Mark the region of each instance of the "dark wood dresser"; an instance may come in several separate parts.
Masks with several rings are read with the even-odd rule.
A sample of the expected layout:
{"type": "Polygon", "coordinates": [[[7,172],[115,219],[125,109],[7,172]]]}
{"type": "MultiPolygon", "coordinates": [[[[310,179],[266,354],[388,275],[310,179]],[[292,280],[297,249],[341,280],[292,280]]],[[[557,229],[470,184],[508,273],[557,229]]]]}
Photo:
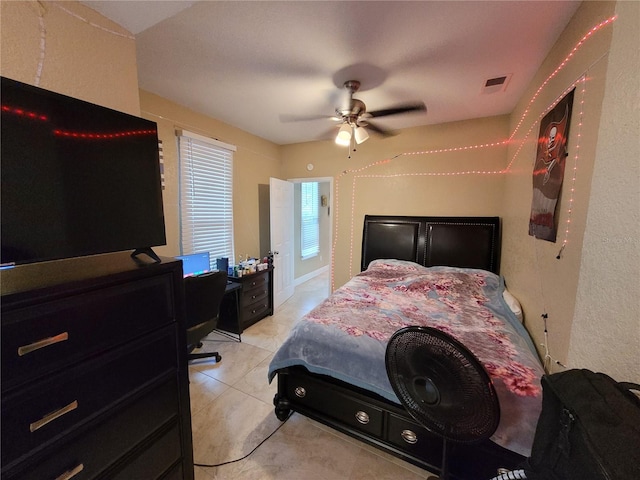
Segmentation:
{"type": "Polygon", "coordinates": [[[194,479],[185,333],[181,262],[169,258],[155,264],[132,259],[127,252],[118,253],[20,266],[0,272],[2,317],[1,322],[1,403],[1,475],[4,480],[19,479],[83,480],[88,479],[194,479]]]}
{"type": "Polygon", "coordinates": [[[220,321],[217,328],[239,334],[245,329],[265,317],[273,314],[273,266],[265,270],[240,277],[228,276],[229,281],[241,285],[241,289],[237,294],[237,313],[233,303],[234,299],[230,297],[225,298],[221,307],[220,321]]]}

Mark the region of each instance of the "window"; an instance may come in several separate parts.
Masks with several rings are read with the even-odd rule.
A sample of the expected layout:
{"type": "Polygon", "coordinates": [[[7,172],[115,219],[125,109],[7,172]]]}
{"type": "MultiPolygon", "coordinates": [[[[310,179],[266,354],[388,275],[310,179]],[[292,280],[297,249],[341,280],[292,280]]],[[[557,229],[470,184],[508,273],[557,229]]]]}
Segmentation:
{"type": "Polygon", "coordinates": [[[304,259],[313,257],[319,254],[319,239],[318,186],[318,182],[303,182],[301,185],[301,257],[304,259]]]}
{"type": "Polygon", "coordinates": [[[216,268],[215,259],[222,257],[234,259],[232,186],[233,182],[233,152],[237,149],[230,145],[182,130],[177,132],[178,138],[180,170],[180,197],[181,251],[182,255],[203,252],[210,252],[211,269],[216,268]]]}

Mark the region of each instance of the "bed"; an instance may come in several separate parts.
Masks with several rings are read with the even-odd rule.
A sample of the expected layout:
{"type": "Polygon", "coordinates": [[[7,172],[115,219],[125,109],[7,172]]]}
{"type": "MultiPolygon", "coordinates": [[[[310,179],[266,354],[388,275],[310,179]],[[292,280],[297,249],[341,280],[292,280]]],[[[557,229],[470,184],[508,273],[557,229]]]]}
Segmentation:
{"type": "Polygon", "coordinates": [[[384,362],[386,343],[394,331],[409,325],[431,326],[446,332],[460,341],[476,355],[493,381],[500,405],[500,420],[497,430],[489,440],[470,444],[447,443],[447,456],[451,477],[460,480],[490,478],[496,475],[498,468],[517,469],[529,455],[542,399],[540,379],[544,372],[532,341],[521,323],[505,300],[505,282],[499,275],[500,243],[500,219],[496,217],[419,217],[366,215],[364,220],[361,271],[297,323],[270,363],[269,382],[277,377],[278,390],[274,400],[276,414],[281,421],[293,410],[433,472],[441,471],[443,440],[414,421],[401,405],[388,380],[384,362]]]}

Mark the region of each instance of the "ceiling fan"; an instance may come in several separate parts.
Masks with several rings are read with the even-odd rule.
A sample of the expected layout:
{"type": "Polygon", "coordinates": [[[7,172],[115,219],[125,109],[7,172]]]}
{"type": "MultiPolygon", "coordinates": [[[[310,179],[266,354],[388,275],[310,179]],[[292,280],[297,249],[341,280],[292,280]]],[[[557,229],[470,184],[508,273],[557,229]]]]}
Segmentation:
{"type": "Polygon", "coordinates": [[[344,87],[347,91],[349,95],[348,101],[341,107],[335,109],[336,119],[342,122],[335,140],[337,144],[349,147],[354,140],[358,145],[370,138],[367,129],[386,137],[394,134],[392,132],[377,125],[369,119],[404,113],[426,111],[426,105],[422,102],[415,102],[399,105],[386,109],[371,111],[367,111],[365,104],[360,100],[352,96],[359,90],[361,83],[356,80],[349,80],[344,83],[344,87]]]}
{"type": "Polygon", "coordinates": [[[284,122],[329,119],[341,123],[335,140],[338,145],[349,146],[353,143],[360,144],[369,138],[368,130],[385,137],[391,136],[395,133],[370,121],[374,118],[412,112],[425,112],[427,108],[423,102],[414,102],[397,105],[386,109],[371,111],[367,111],[366,106],[362,101],[352,96],[359,90],[361,84],[358,80],[347,80],[343,85],[348,96],[341,107],[335,108],[335,115],[321,115],[299,116],[281,115],[280,120],[284,122]]]}

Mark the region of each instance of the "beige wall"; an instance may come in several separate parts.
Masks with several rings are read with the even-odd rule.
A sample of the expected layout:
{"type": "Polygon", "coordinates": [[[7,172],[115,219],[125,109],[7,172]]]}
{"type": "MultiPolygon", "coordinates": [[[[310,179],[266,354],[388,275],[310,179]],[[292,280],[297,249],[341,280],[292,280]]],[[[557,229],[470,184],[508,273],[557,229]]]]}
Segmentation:
{"type": "MultiPolygon", "coordinates": [[[[541,315],[547,314],[548,346],[553,359],[566,365],[582,257],[582,245],[588,209],[593,201],[590,194],[596,147],[598,141],[602,100],[605,84],[612,26],[607,26],[596,32],[579,48],[562,68],[556,71],[585,34],[595,25],[613,15],[615,4],[610,2],[584,2],[553,48],[512,115],[510,128],[512,132],[522,122],[509,147],[509,161],[513,161],[511,172],[506,178],[502,215],[504,219],[502,269],[510,289],[522,301],[527,327],[540,351],[544,354],[544,323],[541,315]],[[535,239],[527,234],[532,195],[532,173],[540,120],[553,103],[584,74],[587,81],[576,86],[568,146],[564,183],[557,212],[559,219],[558,239],[556,243],[535,239]],[[567,243],[560,259],[556,258],[565,239],[567,243]],[[569,235],[565,234],[570,216],[569,235]]],[[[552,372],[562,368],[553,364],[552,372]]]]}
{"type": "Polygon", "coordinates": [[[338,287],[359,271],[363,220],[365,214],[440,215],[497,215],[502,195],[503,174],[464,173],[481,171],[498,172],[504,167],[507,148],[503,145],[450,152],[440,152],[447,149],[488,144],[502,141],[507,137],[508,116],[495,117],[405,130],[399,135],[384,139],[374,136],[359,146],[349,160],[347,150],[330,141],[305,143],[282,147],[283,171],[285,178],[300,178],[312,176],[305,167],[309,163],[314,164],[313,177],[334,177],[334,212],[333,267],[334,287],[338,287]],[[431,152],[415,155],[410,154],[416,152],[431,152]]]}
{"type": "Polygon", "coordinates": [[[1,1],[0,6],[1,17],[0,40],[0,75],[132,114],[139,114],[139,103],[135,40],[132,35],[121,27],[90,9],[76,2],[25,2],[1,1]]]}
{"type": "Polygon", "coordinates": [[[568,366],[588,368],[608,373],[616,379],[640,382],[640,79],[640,2],[617,2],[616,11],[618,17],[613,28],[613,36],[609,58],[591,189],[591,194],[583,244],[583,250],[568,358],[568,366]]]}
{"type": "Polygon", "coordinates": [[[267,253],[260,250],[259,194],[260,185],[269,185],[269,177],[279,177],[280,172],[279,147],[272,143],[145,91],[140,90],[140,99],[142,116],[158,123],[159,138],[163,143],[165,170],[165,188],[163,195],[167,241],[167,246],[154,248],[159,255],[178,255],[180,251],[179,239],[178,166],[176,129],[185,129],[201,135],[213,138],[225,143],[235,145],[233,177],[234,229],[235,257],[242,255],[259,256],[267,253]]]}
{"type": "MultiPolygon", "coordinates": [[[[638,131],[638,86],[639,2],[584,2],[546,59],[511,116],[410,129],[395,137],[383,140],[372,138],[348,159],[346,151],[330,142],[314,142],[282,147],[285,178],[310,176],[304,166],[314,163],[313,176],[334,176],[335,226],[334,234],[333,287],[338,287],[359,270],[363,214],[450,215],[500,215],[503,219],[502,271],[511,290],[522,300],[527,326],[543,355],[544,329],[541,314],[548,314],[548,344],[552,358],[572,368],[590,367],[621,379],[639,380],[640,348],[639,224],[638,131]],[[565,181],[558,209],[560,226],[557,244],[534,239],[527,234],[532,192],[532,173],[540,118],[557,99],[584,74],[587,81],[576,86],[565,181]],[[508,146],[419,155],[406,154],[498,142],[516,132],[508,146]],[[618,19],[589,36],[573,51],[590,29],[618,12],[618,19]],[[509,166],[504,174],[467,173],[453,176],[438,174],[500,170],[509,166]],[[567,243],[560,259],[556,258],[565,239],[567,243]],[[564,237],[570,214],[570,232],[564,237]],[[605,109],[601,119],[604,97],[605,109]]],[[[551,372],[562,368],[552,364],[551,372]]]]}
{"type": "MultiPolygon", "coordinates": [[[[314,142],[280,147],[138,89],[134,39],[119,26],[76,2],[2,2],[0,68],[2,75],[130,113],[140,113],[158,123],[165,150],[166,173],[165,208],[169,244],[158,252],[164,255],[178,254],[177,173],[174,129],[180,127],[236,145],[234,180],[235,253],[260,254],[259,192],[270,178],[309,178],[307,163],[314,163],[313,177],[334,177],[334,286],[339,286],[359,269],[362,217],[367,213],[431,215],[502,215],[504,224],[502,268],[510,289],[522,300],[528,327],[538,345],[544,340],[540,314],[549,314],[549,343],[553,357],[571,367],[585,367],[610,373],[620,379],[640,381],[640,271],[640,219],[638,57],[640,10],[639,2],[584,2],[562,35],[511,116],[507,116],[410,129],[389,139],[370,138],[348,160],[346,150],[330,142],[314,142]],[[539,119],[554,100],[581,75],[586,75],[584,96],[581,84],[576,91],[565,185],[572,183],[574,154],[580,146],[568,243],[560,260],[556,259],[564,233],[556,244],[532,239],[526,232],[531,200],[531,174],[539,119]],[[619,19],[588,38],[567,63],[536,95],[539,88],[589,29],[615,12],[619,19]],[[446,152],[441,150],[498,142],[510,136],[526,110],[530,110],[510,145],[446,152]],[[501,170],[510,163],[509,173],[480,174],[473,172],[501,170]]],[[[559,211],[561,226],[567,222],[570,188],[564,187],[559,211]]]]}

